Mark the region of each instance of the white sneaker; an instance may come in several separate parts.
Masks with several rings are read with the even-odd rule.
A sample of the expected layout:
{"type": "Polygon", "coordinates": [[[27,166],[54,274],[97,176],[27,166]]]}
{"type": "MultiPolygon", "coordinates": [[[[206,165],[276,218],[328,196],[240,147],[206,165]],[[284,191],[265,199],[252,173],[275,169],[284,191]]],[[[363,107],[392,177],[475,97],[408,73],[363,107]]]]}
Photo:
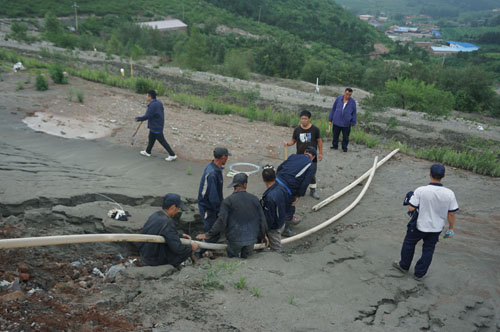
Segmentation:
{"type": "Polygon", "coordinates": [[[170,156],[164,159],[167,161],[173,161],[177,159],[177,157],[175,154],[174,156],[170,156]]]}
{"type": "Polygon", "coordinates": [[[150,157],[152,155],[148,153],[144,150],[139,152],[141,153],[140,154],[144,156],[150,157]]]}

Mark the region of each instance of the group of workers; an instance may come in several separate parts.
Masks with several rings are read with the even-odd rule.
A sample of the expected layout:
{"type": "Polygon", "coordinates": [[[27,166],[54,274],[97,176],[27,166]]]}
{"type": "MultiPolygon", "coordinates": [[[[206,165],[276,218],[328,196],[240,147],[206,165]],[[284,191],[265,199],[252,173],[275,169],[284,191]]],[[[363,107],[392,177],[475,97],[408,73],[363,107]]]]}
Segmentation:
{"type": "MultiPolygon", "coordinates": [[[[284,142],[285,146],[296,144],[297,154],[292,154],[276,169],[270,165],[264,166],[261,176],[266,188],[261,198],[247,192],[248,176],[244,173],[237,173],[229,186],[233,188],[233,192],[229,197],[223,198],[223,172],[224,166],[231,155],[225,147],[216,147],[213,151],[213,159],[205,168],[200,182],[198,194],[198,209],[203,222],[204,234],[199,234],[195,239],[211,243],[217,243],[223,232],[227,241],[227,256],[245,258],[252,255],[255,243],[263,243],[272,250],[278,252],[282,251],[281,236],[295,236],[291,228],[297,220],[294,218],[296,202],[310,189],[310,195],[316,199],[320,198],[316,188],[316,178],[317,162],[323,159],[323,146],[319,129],[310,123],[311,115],[310,111],[301,111],[300,116],[300,124],[294,131],[290,141],[284,142]]],[[[422,238],[424,242],[422,257],[417,264],[415,275],[418,281],[425,275],[429,267],[437,240],[447,217],[450,225],[447,235],[453,235],[454,214],[458,207],[453,191],[443,187],[440,182],[444,175],[444,166],[436,164],[431,167],[431,182],[429,186],[418,188],[412,198],[407,200],[413,215],[413,227],[409,224],[401,255],[401,260],[392,265],[402,272],[407,272],[412,261],[415,245],[422,238]],[[420,207],[419,214],[412,212],[420,207]]],[[[204,252],[194,240],[190,245],[182,245],[181,238],[191,239],[190,235],[178,233],[175,226],[174,217],[183,207],[180,196],[172,193],[164,197],[161,211],[155,212],[147,221],[142,230],[142,234],[160,235],[165,238],[165,244],[151,243],[140,243],[141,260],[148,265],[170,264],[180,268],[182,263],[190,257],[194,262],[204,252]]],[[[344,93],[335,100],[329,116],[329,130],[333,131],[332,149],[337,149],[341,131],[343,136],[342,150],[347,153],[350,128],[356,124],[356,102],[351,98],[353,89],[347,88],[344,93]]],[[[136,121],[148,120],[150,131],[148,148],[140,153],[149,157],[155,140],[159,140],[170,156],[165,159],[170,162],[177,158],[163,136],[163,106],[157,99],[154,90],[147,93],[148,107],[146,114],[141,117],[136,117],[136,121]]]]}

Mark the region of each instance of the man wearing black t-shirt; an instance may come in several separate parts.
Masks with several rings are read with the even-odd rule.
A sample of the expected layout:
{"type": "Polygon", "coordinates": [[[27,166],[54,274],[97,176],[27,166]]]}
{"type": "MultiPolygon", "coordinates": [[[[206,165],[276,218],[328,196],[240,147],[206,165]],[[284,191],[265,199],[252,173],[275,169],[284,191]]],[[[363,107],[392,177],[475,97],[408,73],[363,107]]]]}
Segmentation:
{"type": "MultiPolygon", "coordinates": [[[[284,143],[285,146],[290,146],[296,143],[297,150],[297,154],[303,154],[308,146],[314,146],[318,151],[318,156],[313,161],[315,164],[315,171],[317,168],[317,161],[321,161],[322,159],[323,146],[319,128],[311,124],[310,121],[312,114],[308,110],[303,110],[300,114],[300,120],[301,122],[300,126],[296,127],[293,133],[292,139],[289,141],[284,143]]],[[[310,193],[312,197],[316,199],[320,199],[320,197],[316,190],[316,175],[314,175],[310,183],[310,193]]]]}

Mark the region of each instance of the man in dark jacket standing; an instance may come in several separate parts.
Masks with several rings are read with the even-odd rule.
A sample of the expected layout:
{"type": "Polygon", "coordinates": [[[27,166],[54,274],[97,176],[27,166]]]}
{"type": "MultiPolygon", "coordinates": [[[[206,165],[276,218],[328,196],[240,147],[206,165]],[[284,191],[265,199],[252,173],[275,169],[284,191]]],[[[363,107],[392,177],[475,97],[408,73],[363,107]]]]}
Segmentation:
{"type": "Polygon", "coordinates": [[[190,245],[183,245],[179,238],[191,239],[189,235],[183,234],[177,232],[173,218],[180,208],[184,208],[179,195],[175,194],[168,194],[163,198],[162,210],[156,212],[149,217],[141,232],[142,234],[155,235],[162,235],[165,239],[165,243],[157,243],[143,242],[139,244],[141,260],[146,264],[153,266],[169,264],[179,268],[180,264],[190,257],[191,257],[193,252],[200,248],[198,244],[194,242],[190,245]]]}
{"type": "Polygon", "coordinates": [[[148,140],[148,145],[146,149],[140,152],[144,156],[150,157],[154,143],[157,139],[169,154],[169,157],[164,159],[168,161],[173,161],[178,158],[166,140],[163,134],[164,124],[164,111],[163,104],[156,99],[156,92],[153,90],[148,90],[146,97],[148,104],[146,112],[144,116],[135,118],[136,122],[148,121],[148,127],[150,130],[148,140]]]}
{"type": "Polygon", "coordinates": [[[356,125],[357,119],[356,101],[351,97],[353,92],[352,88],[346,88],[344,94],[336,99],[329,114],[329,130],[333,124],[333,137],[331,149],[338,149],[338,144],[340,132],[342,132],[343,139],[342,140],[342,150],[347,153],[351,127],[356,125]]]}
{"type": "Polygon", "coordinates": [[[286,190],[283,186],[276,182],[276,174],[273,166],[267,165],[263,168],[262,177],[267,189],[263,194],[261,202],[267,222],[268,230],[268,236],[271,250],[279,252],[282,252],[281,237],[281,233],[283,232],[285,225],[285,220],[288,197],[288,194],[286,190]]]}
{"type": "Polygon", "coordinates": [[[316,158],[317,152],[315,147],[309,145],[303,154],[293,154],[277,168],[277,172],[276,181],[285,188],[288,194],[288,199],[285,221],[285,229],[282,234],[285,236],[292,236],[296,234],[289,228],[295,212],[295,205],[300,197],[304,196],[307,189],[315,172],[315,165],[312,161],[316,158]]]}
{"type": "Polygon", "coordinates": [[[233,181],[228,187],[234,187],[234,192],[222,202],[219,215],[213,227],[205,234],[198,235],[196,239],[205,240],[209,240],[219,236],[220,232],[225,232],[227,240],[227,253],[228,257],[237,257],[246,258],[253,254],[253,248],[255,243],[260,239],[264,239],[267,247],[268,243],[268,239],[266,235],[267,227],[266,219],[258,198],[246,191],[247,187],[248,176],[244,173],[239,173],[234,176],[233,181]]]}
{"type": "MultiPolygon", "coordinates": [[[[211,229],[217,218],[223,198],[223,170],[229,156],[231,155],[225,147],[216,147],[213,152],[214,158],[206,167],[202,176],[200,183],[198,195],[198,208],[203,221],[205,234],[211,229]]],[[[215,238],[207,242],[216,242],[219,238],[215,238]]]]}

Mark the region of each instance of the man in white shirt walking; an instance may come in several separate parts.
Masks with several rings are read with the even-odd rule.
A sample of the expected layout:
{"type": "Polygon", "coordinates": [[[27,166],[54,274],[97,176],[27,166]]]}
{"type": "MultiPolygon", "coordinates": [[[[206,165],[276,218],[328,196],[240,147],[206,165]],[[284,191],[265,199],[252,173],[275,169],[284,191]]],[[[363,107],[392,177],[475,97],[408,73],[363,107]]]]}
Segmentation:
{"type": "Polygon", "coordinates": [[[449,226],[445,236],[446,238],[454,235],[455,212],[459,209],[455,195],[452,190],[445,188],[441,182],[445,175],[445,167],[440,164],[433,164],[430,169],[430,177],[431,181],[428,185],[417,188],[409,201],[409,211],[414,212],[418,212],[418,217],[415,224],[410,221],[401,251],[401,260],[393,263],[394,267],[403,272],[408,272],[413,258],[416,244],[423,239],[422,256],[416,264],[414,271],[415,279],[419,281],[425,276],[431,263],[436,243],[438,242],[440,234],[444,227],[447,219],[449,226]]]}

